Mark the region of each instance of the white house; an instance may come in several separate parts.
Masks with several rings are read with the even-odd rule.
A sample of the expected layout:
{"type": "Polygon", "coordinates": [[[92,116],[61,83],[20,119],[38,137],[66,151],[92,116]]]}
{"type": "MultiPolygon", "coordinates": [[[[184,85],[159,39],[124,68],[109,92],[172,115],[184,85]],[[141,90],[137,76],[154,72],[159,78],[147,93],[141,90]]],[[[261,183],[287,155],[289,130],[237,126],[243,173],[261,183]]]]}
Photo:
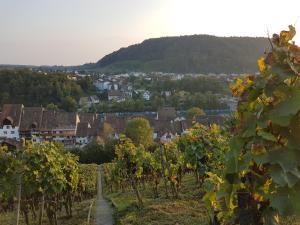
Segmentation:
{"type": "Polygon", "coordinates": [[[92,104],[96,104],[100,103],[100,101],[98,97],[99,96],[94,95],[89,97],[92,104]]]}
{"type": "Polygon", "coordinates": [[[13,139],[19,140],[20,136],[19,135],[19,127],[17,126],[12,126],[10,122],[8,123],[5,121],[2,127],[1,129],[0,127],[0,138],[4,138],[13,139]]]}
{"type": "Polygon", "coordinates": [[[85,97],[81,97],[79,101],[79,105],[82,107],[86,107],[90,108],[92,105],[99,104],[100,102],[100,98],[99,100],[98,96],[94,95],[93,96],[85,97]]]}
{"type": "Polygon", "coordinates": [[[149,101],[151,96],[149,91],[145,91],[143,94],[143,99],[147,101],[149,101]]]}
{"type": "Polygon", "coordinates": [[[20,104],[5,104],[3,107],[2,113],[0,115],[0,138],[6,138],[18,140],[20,139],[20,135],[19,130],[21,121],[22,113],[24,106],[20,104]]]}
{"type": "Polygon", "coordinates": [[[119,91],[115,90],[112,90],[108,91],[108,101],[115,101],[120,102],[125,101],[125,97],[123,93],[119,91]]]}
{"type": "Polygon", "coordinates": [[[90,138],[89,133],[90,135],[89,129],[90,131],[91,127],[90,123],[86,122],[80,122],[77,127],[76,138],[76,145],[80,147],[84,147],[85,146],[90,142],[90,138]]]}
{"type": "Polygon", "coordinates": [[[112,85],[110,81],[104,81],[100,79],[94,82],[94,85],[98,90],[102,91],[106,90],[110,90],[112,87],[112,85]]]}

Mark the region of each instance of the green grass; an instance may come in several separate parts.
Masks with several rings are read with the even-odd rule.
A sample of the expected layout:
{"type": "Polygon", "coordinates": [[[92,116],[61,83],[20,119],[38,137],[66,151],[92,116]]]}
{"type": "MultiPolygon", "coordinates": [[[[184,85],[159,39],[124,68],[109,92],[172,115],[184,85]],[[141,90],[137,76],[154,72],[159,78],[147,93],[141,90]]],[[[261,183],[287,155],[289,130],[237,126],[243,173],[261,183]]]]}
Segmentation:
{"type": "Polygon", "coordinates": [[[141,186],[140,190],[143,196],[144,206],[143,208],[138,208],[135,195],[132,191],[129,190],[125,192],[109,193],[105,189],[106,197],[114,203],[116,207],[114,216],[117,225],[176,225],[208,225],[208,214],[201,200],[201,193],[197,187],[194,177],[190,175],[185,175],[183,183],[180,193],[181,193],[179,199],[175,199],[171,197],[167,198],[165,197],[164,190],[162,186],[159,187],[159,192],[160,194],[159,198],[154,199],[151,187],[147,185],[144,190],[141,186]]]}
{"type": "MultiPolygon", "coordinates": [[[[144,205],[143,209],[138,207],[135,195],[131,190],[127,190],[124,192],[111,193],[104,187],[106,197],[112,201],[116,207],[114,215],[116,223],[116,225],[209,225],[208,213],[201,200],[203,195],[200,188],[195,184],[195,178],[191,175],[184,175],[183,182],[180,192],[179,199],[169,198],[165,198],[163,186],[158,187],[160,195],[159,198],[154,199],[151,187],[147,185],[145,190],[140,186],[140,190],[143,196],[144,205]]],[[[281,218],[281,225],[300,225],[300,221],[299,217],[281,218]]]]}
{"type": "MultiPolygon", "coordinates": [[[[90,200],[85,200],[79,203],[75,203],[73,207],[73,215],[71,218],[65,217],[65,213],[63,209],[61,213],[58,213],[58,224],[61,225],[86,225],[90,204],[92,203],[93,199],[88,199],[90,200]]],[[[4,213],[0,214],[0,225],[14,225],[15,223],[15,212],[11,212],[9,213],[4,213]]],[[[93,210],[91,214],[91,224],[93,224],[94,218],[95,220],[94,215],[95,205],[93,205],[93,210]]],[[[43,225],[49,224],[47,217],[45,216],[43,219],[43,225]]],[[[24,219],[22,215],[21,218],[20,225],[25,225],[24,219]]],[[[30,225],[35,225],[38,223],[34,223],[30,215],[30,225]]]]}

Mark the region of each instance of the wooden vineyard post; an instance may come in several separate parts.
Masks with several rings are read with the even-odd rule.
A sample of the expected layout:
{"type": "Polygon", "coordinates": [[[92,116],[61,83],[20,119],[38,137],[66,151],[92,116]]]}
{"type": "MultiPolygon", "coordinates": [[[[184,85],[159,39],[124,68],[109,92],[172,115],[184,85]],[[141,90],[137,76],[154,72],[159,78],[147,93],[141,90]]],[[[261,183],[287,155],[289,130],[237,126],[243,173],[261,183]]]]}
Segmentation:
{"type": "MultiPolygon", "coordinates": [[[[17,173],[17,182],[16,186],[17,196],[17,203],[16,220],[16,225],[19,225],[20,216],[21,200],[22,184],[21,185],[22,178],[22,174],[20,170],[17,173]]],[[[19,161],[21,158],[22,153],[23,149],[23,145],[25,144],[25,140],[23,139],[21,139],[20,144],[19,142],[16,146],[16,150],[17,158],[19,161]]]]}

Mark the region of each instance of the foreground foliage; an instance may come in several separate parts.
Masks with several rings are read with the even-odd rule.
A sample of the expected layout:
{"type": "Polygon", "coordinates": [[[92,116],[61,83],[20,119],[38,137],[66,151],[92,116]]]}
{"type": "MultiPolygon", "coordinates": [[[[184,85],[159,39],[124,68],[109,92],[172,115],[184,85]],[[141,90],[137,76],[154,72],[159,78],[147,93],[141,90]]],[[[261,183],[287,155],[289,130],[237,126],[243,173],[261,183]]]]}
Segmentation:
{"type": "Polygon", "coordinates": [[[3,147],[0,152],[1,156],[0,160],[5,162],[1,166],[1,174],[0,183],[1,187],[0,198],[0,212],[12,212],[16,207],[15,201],[16,199],[16,187],[20,184],[22,188],[21,197],[21,210],[24,220],[27,225],[33,222],[42,224],[42,219],[46,214],[50,224],[57,224],[58,213],[64,209],[67,217],[72,217],[73,213],[72,209],[75,202],[79,202],[85,199],[93,197],[96,193],[97,165],[79,165],[77,157],[67,152],[65,152],[61,145],[45,142],[46,143],[36,144],[28,143],[24,146],[22,151],[15,152],[14,150],[3,147]],[[21,176],[21,183],[17,178],[21,176]]]}
{"type": "Polygon", "coordinates": [[[278,35],[274,35],[272,41],[272,51],[258,61],[260,76],[249,76],[242,80],[238,79],[232,87],[233,94],[240,98],[236,118],[236,123],[233,129],[234,136],[230,142],[230,150],[226,156],[225,173],[218,185],[218,191],[214,194],[208,194],[219,222],[223,224],[243,224],[247,225],[274,224],[280,224],[280,216],[292,216],[300,214],[300,168],[299,137],[300,125],[299,121],[300,103],[300,83],[299,79],[300,65],[300,48],[291,41],[296,33],[294,27],[290,26],[288,31],[283,31],[278,35]]]}
{"type": "Polygon", "coordinates": [[[159,145],[155,145],[147,150],[142,144],[137,145],[129,138],[125,136],[121,136],[119,143],[115,148],[116,157],[112,163],[103,164],[104,180],[106,185],[112,193],[131,188],[134,192],[138,201],[138,205],[142,207],[144,203],[143,198],[143,194],[139,187],[151,186],[153,192],[152,197],[155,199],[163,195],[167,198],[181,198],[182,180],[185,174],[191,173],[195,174],[195,180],[201,188],[208,172],[215,172],[222,169],[222,163],[227,146],[226,143],[226,138],[223,134],[219,126],[215,125],[208,127],[196,124],[187,134],[173,141],[159,145]]]}

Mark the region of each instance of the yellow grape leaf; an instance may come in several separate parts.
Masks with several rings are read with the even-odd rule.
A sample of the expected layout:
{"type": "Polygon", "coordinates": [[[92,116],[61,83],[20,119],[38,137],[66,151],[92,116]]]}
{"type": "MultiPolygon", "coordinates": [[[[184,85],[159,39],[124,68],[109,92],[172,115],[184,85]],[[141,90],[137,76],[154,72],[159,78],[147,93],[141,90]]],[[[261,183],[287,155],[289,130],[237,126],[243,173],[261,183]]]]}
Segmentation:
{"type": "Polygon", "coordinates": [[[266,69],[266,65],[263,57],[262,57],[258,60],[258,64],[259,70],[260,72],[264,72],[266,69]]]}

